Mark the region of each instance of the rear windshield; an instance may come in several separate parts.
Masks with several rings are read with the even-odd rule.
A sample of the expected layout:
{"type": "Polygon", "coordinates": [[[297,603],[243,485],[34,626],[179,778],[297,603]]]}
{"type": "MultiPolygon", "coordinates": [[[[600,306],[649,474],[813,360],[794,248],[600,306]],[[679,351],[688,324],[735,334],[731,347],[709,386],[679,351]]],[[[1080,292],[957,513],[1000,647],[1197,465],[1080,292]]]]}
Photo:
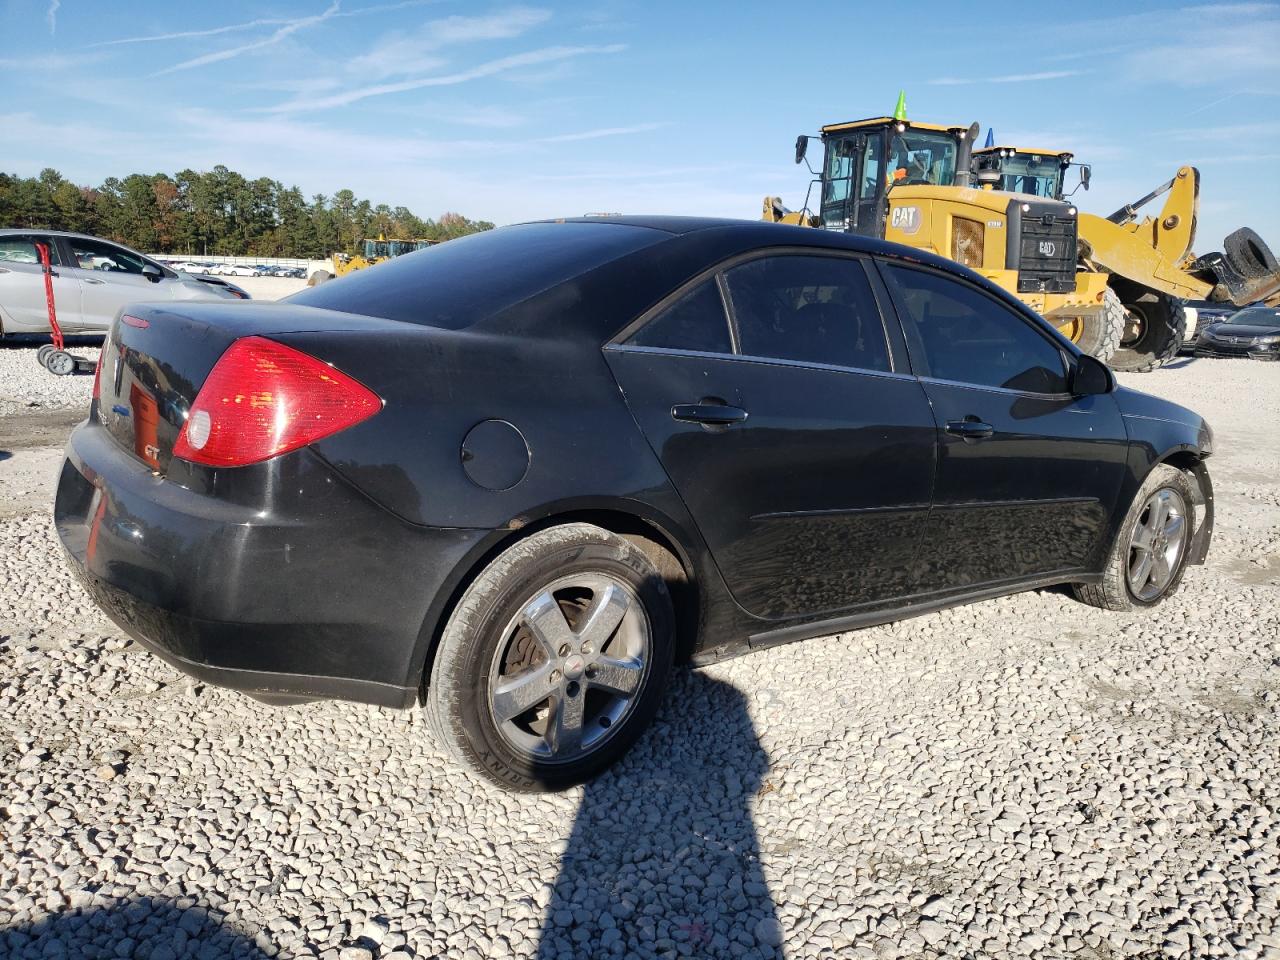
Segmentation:
{"type": "Polygon", "coordinates": [[[442,243],[307,289],[286,299],[293,303],[394,320],[459,330],[569,279],[670,237],[666,232],[623,224],[579,223],[538,223],[510,226],[442,243]]]}

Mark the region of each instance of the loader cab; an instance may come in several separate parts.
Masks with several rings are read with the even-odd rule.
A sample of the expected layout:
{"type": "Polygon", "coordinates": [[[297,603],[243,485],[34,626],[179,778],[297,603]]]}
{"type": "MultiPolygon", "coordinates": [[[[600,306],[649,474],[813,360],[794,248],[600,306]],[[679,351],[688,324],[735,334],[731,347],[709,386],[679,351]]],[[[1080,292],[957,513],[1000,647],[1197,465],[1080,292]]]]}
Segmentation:
{"type": "Polygon", "coordinates": [[[820,216],[823,228],[883,239],[890,191],[904,185],[965,186],[969,178],[969,131],[961,127],[948,127],[882,117],[825,126],[821,131],[825,152],[822,174],[820,216]]]}
{"type": "Polygon", "coordinates": [[[384,259],[389,256],[389,246],[393,241],[366,239],[362,243],[362,254],[364,259],[371,262],[380,259],[384,259]]]}
{"type": "Polygon", "coordinates": [[[1013,147],[993,146],[974,151],[972,164],[974,179],[979,185],[997,190],[1059,200],[1064,199],[1068,172],[1073,165],[1079,168],[1079,184],[1087,187],[1089,180],[1089,169],[1087,165],[1073,163],[1073,154],[1065,151],[1045,151],[1013,147]]]}

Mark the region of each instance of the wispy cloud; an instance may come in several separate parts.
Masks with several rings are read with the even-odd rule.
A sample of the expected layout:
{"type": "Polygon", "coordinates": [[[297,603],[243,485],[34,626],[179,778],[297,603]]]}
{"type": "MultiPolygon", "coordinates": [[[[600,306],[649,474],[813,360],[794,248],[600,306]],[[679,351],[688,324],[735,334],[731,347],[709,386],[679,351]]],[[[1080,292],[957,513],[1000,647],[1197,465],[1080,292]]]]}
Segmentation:
{"type": "Polygon", "coordinates": [[[1044,81],[1066,78],[1081,75],[1085,71],[1071,70],[1062,70],[983,77],[943,77],[927,81],[930,85],[949,86],[990,83],[1003,84],[1044,81]]]}
{"type": "Polygon", "coordinates": [[[61,4],[61,0],[50,0],[46,12],[46,18],[49,26],[51,36],[56,34],[57,18],[57,13],[61,4]]]}
{"type": "Polygon", "coordinates": [[[580,132],[556,135],[539,138],[532,142],[547,144],[571,142],[587,140],[652,131],[669,125],[661,122],[651,122],[627,126],[601,128],[580,132]]]}
{"type": "Polygon", "coordinates": [[[103,59],[103,54],[45,54],[28,57],[8,58],[0,58],[0,69],[25,71],[30,70],[62,71],[97,62],[103,59]]]}
{"type": "Polygon", "coordinates": [[[483,16],[452,16],[428,22],[418,29],[407,34],[401,33],[385,38],[364,54],[353,59],[348,66],[350,71],[375,80],[391,76],[409,74],[439,67],[443,61],[434,53],[449,46],[480,41],[516,38],[551,18],[551,11],[529,7],[514,7],[483,16]]]}
{"type": "MultiPolygon", "coordinates": [[[[260,18],[254,20],[206,29],[134,36],[104,41],[88,45],[92,47],[98,47],[178,40],[216,36],[266,26],[286,25],[294,22],[294,18],[260,18]]],[[[332,17],[354,17],[438,3],[443,0],[400,0],[396,2],[337,12],[332,17]]]]}
{"type": "Polygon", "coordinates": [[[586,55],[615,53],[626,49],[625,43],[597,46],[558,46],[539,49],[492,60],[469,69],[448,74],[362,87],[326,97],[296,99],[264,110],[273,113],[289,113],[329,109],[348,105],[368,98],[434,87],[452,86],[528,66],[562,61],[586,55]]]}
{"type": "Polygon", "coordinates": [[[329,19],[338,13],[340,4],[339,0],[335,0],[322,14],[297,19],[289,22],[275,31],[266,38],[236,47],[197,57],[158,71],[154,76],[169,74],[231,59],[246,53],[275,45],[298,31],[329,19]]]}

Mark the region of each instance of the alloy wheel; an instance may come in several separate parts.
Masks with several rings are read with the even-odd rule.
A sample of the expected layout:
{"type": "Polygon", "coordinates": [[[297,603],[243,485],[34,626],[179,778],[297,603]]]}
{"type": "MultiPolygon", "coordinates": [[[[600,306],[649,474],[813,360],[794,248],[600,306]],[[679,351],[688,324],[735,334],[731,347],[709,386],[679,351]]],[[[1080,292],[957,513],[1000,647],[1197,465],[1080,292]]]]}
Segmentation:
{"type": "Polygon", "coordinates": [[[522,755],[543,763],[560,763],[579,759],[599,748],[624,723],[644,686],[651,660],[651,628],[643,605],[628,585],[604,574],[579,574],[554,581],[528,598],[506,627],[494,655],[488,678],[488,707],[492,721],[506,743],[522,755]]]}
{"type": "Polygon", "coordinates": [[[1130,591],[1138,599],[1145,602],[1153,601],[1167,590],[1178,571],[1186,544],[1188,526],[1186,504],[1181,494],[1171,488],[1161,488],[1153,493],[1145,503],[1131,534],[1126,575],[1130,591]]]}

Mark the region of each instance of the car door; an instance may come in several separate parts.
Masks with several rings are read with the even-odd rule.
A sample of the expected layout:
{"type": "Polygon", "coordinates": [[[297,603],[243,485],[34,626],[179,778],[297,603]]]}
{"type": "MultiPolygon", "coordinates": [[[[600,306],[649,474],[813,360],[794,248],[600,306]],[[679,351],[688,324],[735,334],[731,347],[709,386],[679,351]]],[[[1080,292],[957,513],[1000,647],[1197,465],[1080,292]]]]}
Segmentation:
{"type": "Polygon", "coordinates": [[[0,325],[5,333],[42,333],[50,330],[45,282],[36,243],[42,243],[48,246],[55,306],[60,327],[75,329],[80,325],[81,303],[81,289],[79,281],[64,267],[57,243],[48,235],[34,233],[30,234],[7,234],[0,237],[0,325]]]}
{"type": "Polygon", "coordinates": [[[922,590],[951,591],[1096,567],[1125,470],[1127,437],[1117,404],[1110,394],[1075,397],[1069,392],[1069,355],[1043,325],[966,280],[938,270],[887,260],[880,263],[903,323],[911,362],[934,409],[941,431],[934,504],[922,556],[922,590]]]}
{"type": "Polygon", "coordinates": [[[687,506],[736,601],[751,614],[765,618],[813,616],[880,602],[911,592],[912,563],[928,515],[935,459],[936,428],[922,387],[909,371],[896,369],[871,282],[860,258],[819,255],[809,251],[779,251],[735,263],[686,287],[630,328],[604,352],[635,419],[687,506]]]}
{"type": "Polygon", "coordinates": [[[132,303],[171,299],[171,292],[163,287],[164,281],[155,282],[142,273],[149,262],[138,254],[108,242],[90,238],[70,237],[64,239],[72,262],[69,272],[77,277],[82,284],[83,330],[106,331],[122,307],[132,303]]]}

